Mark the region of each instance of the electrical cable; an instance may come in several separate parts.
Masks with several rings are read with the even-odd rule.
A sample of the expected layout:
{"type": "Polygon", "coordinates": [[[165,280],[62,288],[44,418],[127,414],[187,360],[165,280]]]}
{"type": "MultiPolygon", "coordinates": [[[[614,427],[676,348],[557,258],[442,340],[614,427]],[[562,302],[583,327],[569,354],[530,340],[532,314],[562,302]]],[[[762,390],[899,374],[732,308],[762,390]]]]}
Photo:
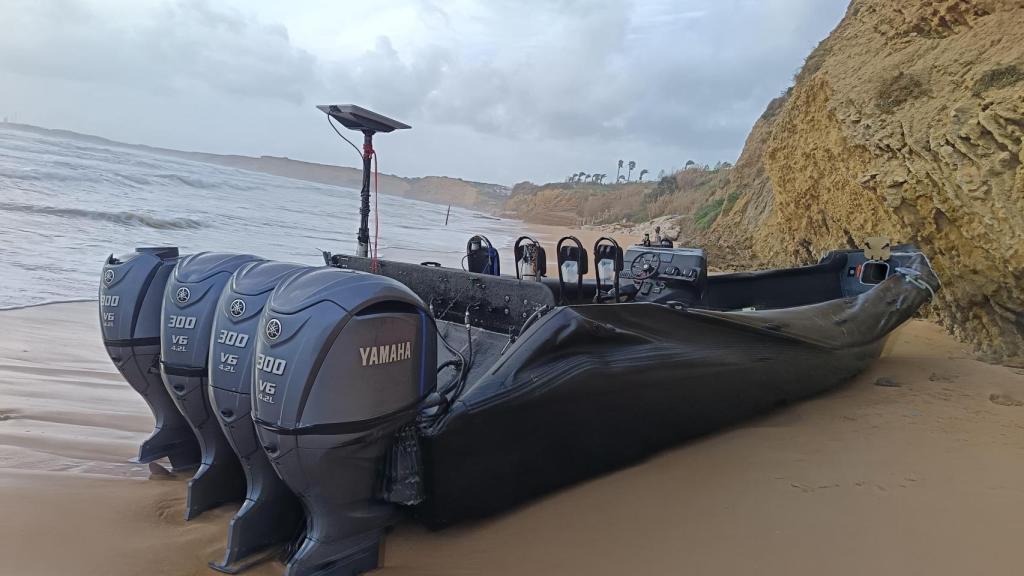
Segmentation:
{"type": "Polygon", "coordinates": [[[332,118],[328,113],[327,118],[329,124],[336,133],[355,150],[361,159],[363,158],[363,155],[359,148],[347,138],[337,129],[332,120],[332,118]]]}
{"type": "MultiPolygon", "coordinates": [[[[466,327],[467,345],[466,372],[468,378],[468,373],[472,366],[474,358],[473,352],[471,326],[467,323],[466,327]]],[[[463,378],[458,384],[453,391],[452,396],[453,399],[459,397],[464,389],[467,378],[463,378]]]]}
{"type": "Polygon", "coordinates": [[[446,368],[452,366],[457,366],[461,365],[461,361],[457,359],[450,359],[440,364],[437,368],[437,372],[439,373],[446,368]]]}
{"type": "MultiPolygon", "coordinates": [[[[422,416],[421,419],[431,425],[446,414],[455,399],[462,393],[468,380],[469,372],[472,362],[473,353],[472,348],[471,333],[467,327],[468,350],[469,358],[449,343],[437,322],[434,322],[435,330],[442,344],[454,358],[448,360],[440,364],[437,370],[439,374],[443,369],[453,366],[458,366],[458,374],[445,387],[436,389],[440,402],[436,412],[428,416],[422,416]]],[[[442,319],[451,309],[465,291],[461,290],[440,315],[435,315],[435,319],[442,319]]],[[[434,299],[432,297],[429,304],[430,309],[433,310],[434,299]]]]}
{"type": "Polygon", "coordinates": [[[436,412],[428,416],[421,414],[421,420],[431,425],[446,414],[450,408],[453,401],[464,388],[468,375],[468,364],[464,355],[455,348],[447,341],[438,324],[434,323],[435,329],[440,340],[445,347],[455,358],[443,362],[438,368],[438,372],[450,366],[458,366],[458,374],[445,388],[436,390],[440,401],[436,412]]]}
{"type": "Polygon", "coordinates": [[[379,206],[378,199],[379,195],[378,184],[378,172],[377,155],[375,150],[370,150],[374,165],[374,234],[373,251],[371,263],[371,270],[377,273],[379,264],[378,259],[379,227],[379,206]]]}
{"type": "MultiPolygon", "coordinates": [[[[459,300],[464,293],[467,287],[462,287],[459,291],[449,304],[441,314],[436,316],[437,320],[438,319],[444,320],[445,316],[450,312],[453,307],[459,300]]],[[[433,303],[433,297],[430,302],[433,303]]]]}

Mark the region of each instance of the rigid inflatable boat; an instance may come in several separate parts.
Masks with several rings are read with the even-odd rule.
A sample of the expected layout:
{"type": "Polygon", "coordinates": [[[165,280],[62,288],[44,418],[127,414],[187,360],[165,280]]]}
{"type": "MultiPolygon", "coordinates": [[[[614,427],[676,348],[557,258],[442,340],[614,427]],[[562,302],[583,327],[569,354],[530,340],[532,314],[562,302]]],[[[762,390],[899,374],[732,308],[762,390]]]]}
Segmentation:
{"type": "MultiPolygon", "coordinates": [[[[813,266],[709,276],[705,252],[666,244],[623,247],[608,237],[587,248],[570,235],[555,244],[556,275],[548,277],[546,247],[525,235],[512,246],[515,276],[499,276],[500,253],[483,235],[469,239],[463,269],[374,258],[368,252],[369,177],[365,177],[357,255],[325,253],[321,266],[272,263],[250,255],[202,253],[180,258],[174,248],[142,248],[131,254],[108,258],[102,272],[99,299],[104,340],[114,362],[153,409],[158,428],[140,451],[140,461],[168,456],[176,468],[200,464],[189,486],[187,518],[232,499],[244,503],[231,523],[225,557],[212,567],[231,573],[264,554],[280,550],[290,576],[358,574],[376,567],[384,531],[405,513],[434,528],[491,514],[564,486],[630,464],[679,442],[839,385],[877,359],[887,336],[931,298],[940,285],[925,256],[910,244],[832,251],[813,266]]],[[[373,134],[407,126],[353,106],[327,106],[328,117],[364,133],[364,167],[368,173],[373,134]]]]}

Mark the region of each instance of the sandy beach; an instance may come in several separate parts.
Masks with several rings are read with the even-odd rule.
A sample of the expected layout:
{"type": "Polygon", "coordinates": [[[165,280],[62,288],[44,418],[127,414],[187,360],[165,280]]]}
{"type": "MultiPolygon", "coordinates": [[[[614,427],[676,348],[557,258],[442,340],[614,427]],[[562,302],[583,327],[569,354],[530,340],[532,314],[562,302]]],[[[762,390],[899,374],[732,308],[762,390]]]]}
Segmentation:
{"type": "MultiPolygon", "coordinates": [[[[409,522],[399,526],[388,539],[381,574],[851,574],[1019,574],[1018,536],[1024,529],[1024,370],[981,363],[933,323],[914,320],[892,336],[885,356],[854,381],[836,391],[662,453],[638,465],[567,489],[495,518],[434,533],[409,522]]],[[[148,468],[128,462],[151,427],[148,409],[114,370],[101,347],[94,303],[52,304],[0,313],[0,518],[0,573],[16,575],[209,575],[206,562],[220,558],[233,506],[224,506],[186,524],[182,519],[186,476],[148,480],[148,468]]],[[[249,572],[260,576],[279,574],[282,566],[269,563],[249,572]]]]}

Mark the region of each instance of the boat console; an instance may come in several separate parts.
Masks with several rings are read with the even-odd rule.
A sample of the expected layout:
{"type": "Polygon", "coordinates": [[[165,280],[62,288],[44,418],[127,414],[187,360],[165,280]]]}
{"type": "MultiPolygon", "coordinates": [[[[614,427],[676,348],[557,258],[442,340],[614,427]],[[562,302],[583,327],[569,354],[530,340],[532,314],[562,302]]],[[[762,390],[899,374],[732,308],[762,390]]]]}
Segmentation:
{"type": "Polygon", "coordinates": [[[624,255],[625,267],[621,277],[628,280],[632,280],[636,289],[635,301],[664,303],[677,302],[688,305],[696,304],[701,300],[707,286],[707,262],[705,253],[703,249],[637,245],[630,247],[624,255]]]}

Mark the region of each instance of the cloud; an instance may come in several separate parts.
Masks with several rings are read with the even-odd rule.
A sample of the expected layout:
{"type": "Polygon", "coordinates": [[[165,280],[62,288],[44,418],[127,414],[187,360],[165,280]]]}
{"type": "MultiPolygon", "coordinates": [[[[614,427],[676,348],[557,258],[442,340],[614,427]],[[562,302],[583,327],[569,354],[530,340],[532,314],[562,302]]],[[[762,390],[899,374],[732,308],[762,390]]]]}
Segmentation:
{"type": "Polygon", "coordinates": [[[767,102],[785,88],[802,58],[838,19],[843,3],[813,0],[638,2],[624,0],[543,2],[494,0],[470,9],[442,11],[431,3],[425,13],[437,17],[418,30],[425,40],[400,52],[385,35],[371,51],[336,60],[334,68],[356,72],[335,75],[329,86],[359,99],[378,102],[415,121],[462,125],[480,133],[516,139],[577,140],[623,138],[664,145],[698,141],[712,148],[738,147],[767,102]]]}
{"type": "Polygon", "coordinates": [[[451,61],[451,54],[441,46],[431,46],[417,52],[406,58],[401,57],[387,36],[379,36],[372,48],[347,60],[325,63],[326,83],[330,93],[347,95],[348,99],[360,102],[373,102],[372,106],[393,115],[415,119],[423,119],[422,110],[426,101],[436,90],[445,77],[451,61]]]}
{"type": "Polygon", "coordinates": [[[402,156],[391,159],[394,171],[410,174],[438,173],[499,181],[542,180],[632,156],[655,173],[693,159],[704,162],[736,158],[749,129],[769,100],[785,88],[806,54],[839,21],[846,0],[400,0],[346,4],[343,15],[331,0],[284,4],[271,0],[166,0],[158,4],[116,0],[6,0],[0,8],[0,79],[20,77],[13,88],[0,92],[0,107],[63,123],[59,126],[155,144],[225,152],[278,154],[321,161],[339,160],[328,136],[316,133],[314,104],[353,101],[410,123],[416,129],[394,140],[402,156]],[[74,94],[89,101],[89,115],[51,111],[58,94],[74,94]],[[124,122],[122,114],[146,115],[145,121],[124,122]]]}
{"type": "Polygon", "coordinates": [[[286,29],[280,25],[261,23],[239,12],[217,8],[202,0],[187,0],[159,5],[140,22],[120,24],[115,14],[103,13],[86,4],[70,0],[18,0],[6,7],[0,25],[0,69],[29,76],[42,76],[101,85],[121,85],[156,93],[177,92],[186,97],[197,86],[224,93],[301,102],[317,81],[314,56],[292,45],[286,29]]]}

